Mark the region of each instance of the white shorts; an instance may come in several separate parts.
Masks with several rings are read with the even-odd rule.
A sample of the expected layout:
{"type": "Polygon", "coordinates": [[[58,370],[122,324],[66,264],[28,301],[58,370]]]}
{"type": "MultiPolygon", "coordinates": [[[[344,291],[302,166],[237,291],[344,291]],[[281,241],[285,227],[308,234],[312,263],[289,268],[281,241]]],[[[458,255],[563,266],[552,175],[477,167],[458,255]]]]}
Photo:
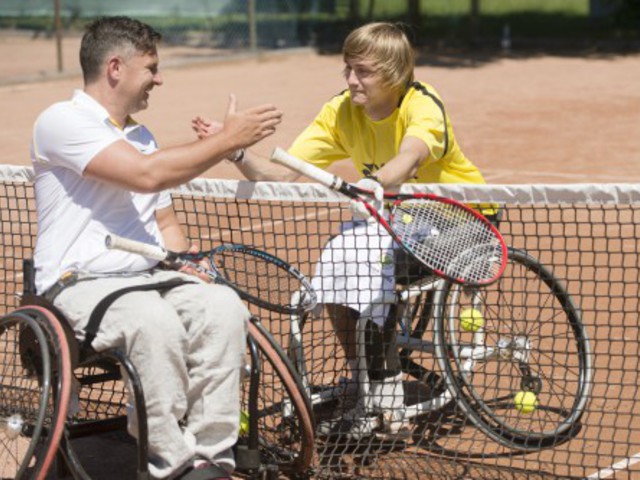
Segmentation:
{"type": "Polygon", "coordinates": [[[345,305],[369,317],[377,324],[382,326],[387,316],[389,303],[384,302],[385,295],[388,299],[395,289],[394,253],[395,243],[387,232],[376,222],[354,221],[342,224],[341,232],[327,243],[317,264],[312,285],[317,291],[320,303],[345,305]]]}

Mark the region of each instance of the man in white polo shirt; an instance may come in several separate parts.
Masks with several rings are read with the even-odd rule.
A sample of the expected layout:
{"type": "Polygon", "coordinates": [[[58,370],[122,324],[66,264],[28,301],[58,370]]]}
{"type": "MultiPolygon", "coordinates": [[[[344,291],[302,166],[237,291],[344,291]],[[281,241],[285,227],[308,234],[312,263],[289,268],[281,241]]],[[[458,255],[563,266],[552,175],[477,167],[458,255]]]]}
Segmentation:
{"type": "Polygon", "coordinates": [[[152,88],[162,85],[157,47],[161,35],[148,25],[126,17],[100,18],[87,27],[80,49],[80,60],[84,78],[84,89],[76,91],[71,100],[54,104],[41,114],[34,125],[32,147],[38,220],[38,234],[34,256],[37,292],[48,297],[65,314],[81,339],[93,308],[106,296],[125,287],[161,285],[156,289],[134,291],[119,297],[106,312],[91,345],[98,351],[114,347],[123,349],[138,370],[144,390],[149,424],[150,471],[154,478],[229,478],[235,466],[232,449],[237,437],[239,414],[239,379],[244,360],[247,309],[230,288],[210,284],[188,273],[155,268],[157,263],[138,255],[105,249],[105,236],[110,233],[180,251],[193,249],[177,219],[167,189],[191,180],[222,160],[241,157],[243,149],[272,134],[281,120],[281,112],[269,104],[238,112],[232,95],[222,130],[204,140],[160,150],[152,134],[130,116],[147,107],[152,88]]]}

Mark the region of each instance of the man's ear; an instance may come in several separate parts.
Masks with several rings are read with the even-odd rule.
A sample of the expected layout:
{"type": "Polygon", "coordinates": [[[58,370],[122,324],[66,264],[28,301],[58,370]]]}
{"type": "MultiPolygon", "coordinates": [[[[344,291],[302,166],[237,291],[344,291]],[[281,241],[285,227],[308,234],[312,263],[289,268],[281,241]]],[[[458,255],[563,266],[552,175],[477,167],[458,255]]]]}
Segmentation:
{"type": "Polygon", "coordinates": [[[107,72],[106,72],[109,79],[115,80],[119,80],[122,72],[123,64],[123,59],[119,56],[112,56],[107,59],[106,66],[107,72]]]}

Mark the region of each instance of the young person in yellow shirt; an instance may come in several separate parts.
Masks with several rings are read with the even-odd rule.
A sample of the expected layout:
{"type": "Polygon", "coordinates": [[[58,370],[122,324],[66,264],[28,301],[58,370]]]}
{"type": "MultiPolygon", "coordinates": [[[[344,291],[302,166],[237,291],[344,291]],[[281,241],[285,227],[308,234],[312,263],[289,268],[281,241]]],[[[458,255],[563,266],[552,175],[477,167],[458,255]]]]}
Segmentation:
{"type": "MultiPolygon", "coordinates": [[[[433,87],[414,78],[414,51],[402,27],[392,23],[370,23],[349,33],[343,45],[344,75],[348,88],[327,102],[313,121],[295,140],[289,149],[289,153],[321,168],[326,168],[336,161],[350,158],[361,177],[357,186],[373,190],[381,208],[384,189],[396,190],[404,183],[485,183],[480,171],[465,157],[458,144],[441,98],[433,87]]],[[[366,221],[366,213],[358,209],[359,202],[352,202],[354,221],[343,224],[340,233],[328,242],[317,265],[313,282],[332,322],[352,374],[352,381],[344,382],[345,388],[357,386],[357,351],[355,325],[361,314],[370,317],[369,327],[368,371],[371,382],[370,400],[359,402],[355,410],[346,415],[342,433],[359,438],[368,435],[396,435],[406,432],[407,426],[399,413],[404,405],[402,375],[392,334],[384,326],[388,316],[388,306],[380,301],[385,292],[393,290],[402,266],[390,238],[376,224],[366,221]],[[394,419],[377,432],[367,431],[361,419],[371,413],[394,419]]],[[[299,174],[240,152],[236,165],[248,179],[256,181],[294,181],[299,174]]],[[[220,126],[197,116],[191,125],[201,138],[220,126]]]]}

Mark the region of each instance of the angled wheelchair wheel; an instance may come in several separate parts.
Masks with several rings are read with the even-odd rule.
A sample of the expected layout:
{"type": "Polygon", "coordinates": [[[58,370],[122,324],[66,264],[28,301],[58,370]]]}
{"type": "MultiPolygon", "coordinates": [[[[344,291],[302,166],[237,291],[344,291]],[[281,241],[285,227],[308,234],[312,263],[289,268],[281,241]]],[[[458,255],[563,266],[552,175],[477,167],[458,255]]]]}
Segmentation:
{"type": "Polygon", "coordinates": [[[44,479],[54,459],[57,447],[63,434],[69,400],[71,381],[71,362],[66,336],[56,317],[48,311],[39,307],[23,307],[0,318],[0,478],[31,479],[44,479]]]}
{"type": "Polygon", "coordinates": [[[502,278],[492,285],[481,289],[469,289],[448,283],[437,295],[435,335],[437,357],[445,373],[445,379],[459,406],[473,423],[494,440],[515,450],[530,451],[550,447],[572,438],[581,429],[580,420],[588,402],[592,381],[592,356],[589,341],[578,310],[567,292],[552,272],[524,251],[510,248],[508,264],[502,278]]]}
{"type": "Polygon", "coordinates": [[[274,468],[287,475],[301,474],[307,471],[311,463],[314,450],[314,425],[309,400],[285,353],[261,324],[254,319],[249,323],[249,349],[250,369],[242,384],[242,412],[238,445],[253,451],[259,451],[261,467],[274,468]]]}

